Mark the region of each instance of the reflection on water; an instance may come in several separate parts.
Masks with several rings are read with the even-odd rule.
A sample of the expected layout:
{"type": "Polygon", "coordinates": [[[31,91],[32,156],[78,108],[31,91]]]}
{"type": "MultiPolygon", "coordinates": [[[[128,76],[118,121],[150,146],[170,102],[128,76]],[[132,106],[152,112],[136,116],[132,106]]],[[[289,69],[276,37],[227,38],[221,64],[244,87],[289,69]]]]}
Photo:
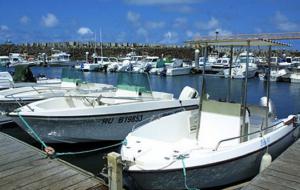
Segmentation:
{"type": "MultiPolygon", "coordinates": [[[[299,99],[300,91],[300,84],[271,82],[271,98],[273,101],[279,118],[288,116],[289,114],[300,113],[300,103],[299,99]]],[[[156,76],[152,75],[149,78],[152,90],[173,93],[175,97],[178,97],[182,89],[187,85],[196,88],[199,92],[201,88],[202,75],[192,75],[169,77],[156,76]]],[[[118,151],[120,147],[107,150],[104,152],[96,152],[84,155],[68,156],[61,157],[65,160],[94,173],[98,173],[104,165],[103,156],[107,153],[113,151],[118,151]]],[[[228,85],[228,80],[223,78],[208,76],[206,82],[207,88],[207,92],[211,98],[224,100],[229,96],[228,85]]],[[[255,79],[248,79],[248,87],[247,102],[250,104],[258,104],[262,96],[265,96],[266,92],[266,87],[265,82],[255,79]]],[[[87,81],[92,82],[96,82],[116,85],[117,81],[117,73],[109,73],[87,72],[83,74],[87,81]]],[[[102,142],[100,143],[87,144],[57,145],[52,145],[58,152],[75,151],[86,150],[106,146],[116,142],[102,142]]],[[[40,148],[40,145],[35,142],[25,133],[15,125],[7,125],[1,127],[1,130],[9,134],[34,145],[40,148]]],[[[44,74],[51,78],[60,78],[61,74],[62,68],[58,67],[35,67],[31,69],[35,75],[44,74]]],[[[242,80],[232,80],[230,98],[231,101],[240,102],[242,93],[242,80]]]]}

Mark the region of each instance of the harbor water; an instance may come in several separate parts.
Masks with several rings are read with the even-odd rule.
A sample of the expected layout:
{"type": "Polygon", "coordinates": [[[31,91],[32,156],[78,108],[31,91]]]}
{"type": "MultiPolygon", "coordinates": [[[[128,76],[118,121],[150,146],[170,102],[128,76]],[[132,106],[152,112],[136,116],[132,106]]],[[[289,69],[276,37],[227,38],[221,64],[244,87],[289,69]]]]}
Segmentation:
{"type": "MultiPolygon", "coordinates": [[[[276,113],[278,118],[282,118],[292,114],[300,113],[300,85],[296,83],[291,83],[271,82],[270,90],[271,94],[271,99],[275,106],[276,113]]],[[[200,92],[201,91],[202,75],[198,74],[193,75],[188,75],[168,77],[153,75],[149,75],[150,84],[153,91],[162,91],[164,92],[173,93],[176,98],[180,95],[181,90],[186,86],[189,86],[195,88],[200,92]]],[[[228,85],[228,80],[217,76],[207,76],[206,85],[208,90],[207,92],[211,98],[222,100],[227,100],[239,102],[241,100],[242,90],[242,80],[236,79],[231,81],[231,87],[230,94],[226,89],[228,85]]],[[[120,147],[108,149],[107,150],[78,155],[74,155],[62,156],[61,158],[69,162],[95,174],[99,173],[105,164],[104,156],[109,152],[114,151],[119,151],[120,147]]],[[[261,81],[258,78],[248,79],[248,83],[247,104],[259,104],[260,98],[266,95],[267,88],[266,83],[267,82],[261,81]]],[[[51,145],[57,152],[69,152],[93,149],[114,144],[119,142],[100,142],[98,143],[70,144],[61,144],[51,145]]],[[[117,81],[117,73],[85,72],[84,75],[85,79],[89,82],[95,82],[116,85],[117,81]]],[[[7,124],[0,127],[0,130],[35,146],[42,147],[15,124],[7,124]]],[[[32,67],[33,75],[44,74],[50,78],[60,78],[62,71],[62,67],[32,67]]]]}

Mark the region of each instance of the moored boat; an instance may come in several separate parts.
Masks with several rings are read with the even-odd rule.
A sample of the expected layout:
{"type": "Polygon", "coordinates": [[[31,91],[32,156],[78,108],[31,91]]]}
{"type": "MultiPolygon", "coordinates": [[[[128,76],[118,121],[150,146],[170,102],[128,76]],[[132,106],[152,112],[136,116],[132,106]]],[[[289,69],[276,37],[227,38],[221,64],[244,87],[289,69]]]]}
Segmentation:
{"type": "Polygon", "coordinates": [[[198,107],[197,91],[189,87],[184,88],[179,98],[174,100],[173,94],[151,91],[148,79],[145,74],[131,73],[119,73],[117,91],[98,94],[89,94],[89,96],[83,97],[72,96],[53,98],[32,103],[18,109],[9,114],[13,119],[17,123],[30,134],[30,132],[22,121],[19,116],[23,117],[43,140],[48,143],[66,143],[89,142],[108,140],[123,140],[127,134],[131,131],[133,126],[140,121],[149,122],[154,115],[158,115],[162,116],[185,110],[194,109],[198,107]]]}

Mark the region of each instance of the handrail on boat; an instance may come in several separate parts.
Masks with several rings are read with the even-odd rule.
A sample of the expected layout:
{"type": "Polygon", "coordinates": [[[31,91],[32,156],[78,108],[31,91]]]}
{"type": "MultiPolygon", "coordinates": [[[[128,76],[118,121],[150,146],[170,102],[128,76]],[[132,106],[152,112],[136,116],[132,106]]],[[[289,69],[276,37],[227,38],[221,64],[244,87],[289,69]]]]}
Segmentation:
{"type": "MultiPolygon", "coordinates": [[[[284,123],[284,121],[280,121],[280,122],[274,124],[270,126],[265,128],[258,131],[257,131],[243,135],[236,137],[229,138],[221,140],[220,140],[213,151],[217,151],[219,147],[221,144],[222,143],[224,142],[233,140],[238,139],[244,137],[245,137],[259,133],[263,132],[264,131],[274,127],[281,123],[284,123]]],[[[283,125],[278,128],[280,128],[286,125],[283,125]]]]}

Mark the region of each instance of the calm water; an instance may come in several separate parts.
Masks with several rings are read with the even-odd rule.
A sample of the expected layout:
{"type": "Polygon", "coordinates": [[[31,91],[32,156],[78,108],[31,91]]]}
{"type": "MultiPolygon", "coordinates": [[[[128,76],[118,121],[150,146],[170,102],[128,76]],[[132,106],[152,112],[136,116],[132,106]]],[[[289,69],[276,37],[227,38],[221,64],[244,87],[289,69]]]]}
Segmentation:
{"type": "MultiPolygon", "coordinates": [[[[271,98],[275,106],[278,118],[286,117],[290,114],[300,113],[300,84],[271,82],[271,98]]],[[[149,77],[152,90],[173,93],[175,97],[178,97],[183,87],[190,86],[200,91],[202,80],[202,75],[191,75],[170,77],[154,76],[155,75],[149,77]]],[[[63,156],[62,158],[84,169],[96,174],[101,171],[104,164],[103,156],[107,153],[113,151],[118,151],[119,147],[105,151],[73,156],[63,156]]],[[[224,99],[229,94],[226,90],[229,82],[223,78],[209,76],[206,81],[207,91],[211,98],[216,99],[224,99]]],[[[258,104],[262,96],[265,96],[266,92],[266,86],[265,82],[261,81],[257,78],[248,80],[248,87],[247,102],[251,104],[258,104]]],[[[87,72],[83,73],[86,80],[90,82],[97,82],[115,85],[117,81],[117,73],[112,73],[87,72]]],[[[61,152],[85,150],[96,148],[113,144],[117,142],[103,142],[99,143],[74,145],[52,145],[57,151],[61,152]]],[[[15,125],[6,125],[1,127],[1,130],[33,145],[39,147],[41,146],[15,125]]],[[[62,68],[56,67],[49,68],[45,67],[36,67],[31,69],[35,75],[42,73],[51,78],[59,77],[61,76],[62,68]]],[[[242,80],[232,80],[231,96],[231,100],[238,102],[240,101],[242,92],[242,80]]]]}

